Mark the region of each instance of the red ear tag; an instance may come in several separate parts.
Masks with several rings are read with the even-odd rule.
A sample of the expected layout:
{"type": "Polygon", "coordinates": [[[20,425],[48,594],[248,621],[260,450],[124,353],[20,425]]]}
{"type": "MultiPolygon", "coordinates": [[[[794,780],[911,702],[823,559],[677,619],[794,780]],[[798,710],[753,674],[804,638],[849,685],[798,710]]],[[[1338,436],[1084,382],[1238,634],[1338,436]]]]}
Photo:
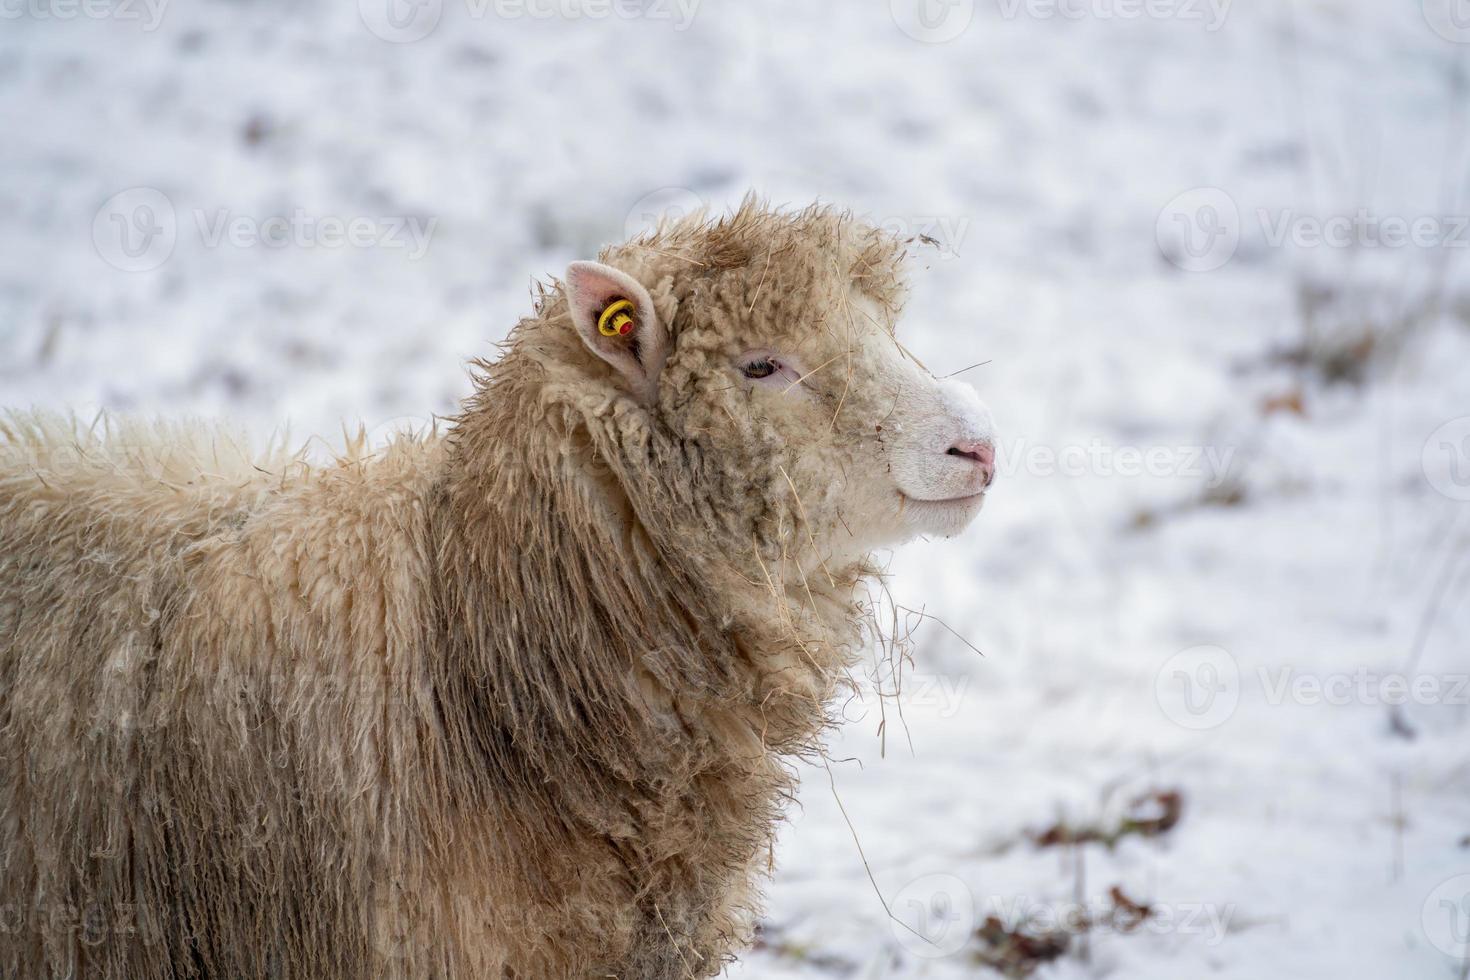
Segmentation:
{"type": "Polygon", "coordinates": [[[626,335],[632,332],[633,328],[633,322],[630,320],[625,320],[621,325],[618,332],[622,335],[626,335]]]}

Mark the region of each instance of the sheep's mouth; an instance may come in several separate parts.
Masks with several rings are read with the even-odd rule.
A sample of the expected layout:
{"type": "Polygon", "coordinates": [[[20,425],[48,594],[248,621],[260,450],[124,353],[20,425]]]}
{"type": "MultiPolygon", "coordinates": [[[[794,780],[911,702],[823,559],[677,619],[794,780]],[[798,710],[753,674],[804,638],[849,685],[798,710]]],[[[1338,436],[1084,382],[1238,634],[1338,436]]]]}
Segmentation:
{"type": "Polygon", "coordinates": [[[912,496],[902,491],[897,491],[899,496],[905,505],[925,505],[929,506],[960,505],[974,503],[985,497],[988,487],[973,493],[944,498],[922,498],[912,496]]]}

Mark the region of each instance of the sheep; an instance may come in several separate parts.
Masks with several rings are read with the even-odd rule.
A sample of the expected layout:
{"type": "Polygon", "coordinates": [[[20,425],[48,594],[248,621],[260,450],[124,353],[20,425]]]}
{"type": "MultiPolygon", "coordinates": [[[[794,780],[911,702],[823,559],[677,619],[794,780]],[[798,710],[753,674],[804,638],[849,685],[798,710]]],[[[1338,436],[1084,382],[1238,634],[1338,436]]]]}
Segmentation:
{"type": "Polygon", "coordinates": [[[329,466],[276,446],[261,454],[203,425],[115,422],[89,427],[42,414],[10,413],[0,435],[0,977],[42,978],[629,978],[662,980],[715,975],[750,942],[778,823],[796,788],[793,760],[815,757],[849,668],[865,643],[859,589],[875,575],[871,552],[922,535],[958,534],[979,511],[994,473],[992,417],[967,385],[937,380],[902,348],[892,332],[904,297],[905,243],[845,213],[817,206],[793,213],[750,200],[722,218],[693,215],[579,263],[544,287],[496,361],[473,361],[474,392],[443,428],[372,450],[358,438],[329,466]]]}

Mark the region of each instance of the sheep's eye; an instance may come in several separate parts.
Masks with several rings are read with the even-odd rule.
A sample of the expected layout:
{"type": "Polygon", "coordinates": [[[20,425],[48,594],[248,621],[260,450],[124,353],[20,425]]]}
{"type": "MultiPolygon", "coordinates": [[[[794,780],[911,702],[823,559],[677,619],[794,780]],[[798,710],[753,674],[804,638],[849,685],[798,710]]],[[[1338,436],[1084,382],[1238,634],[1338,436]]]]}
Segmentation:
{"type": "Polygon", "coordinates": [[[742,372],[747,379],[761,379],[769,377],[777,371],[777,365],[768,357],[748,363],[742,367],[742,372]]]}

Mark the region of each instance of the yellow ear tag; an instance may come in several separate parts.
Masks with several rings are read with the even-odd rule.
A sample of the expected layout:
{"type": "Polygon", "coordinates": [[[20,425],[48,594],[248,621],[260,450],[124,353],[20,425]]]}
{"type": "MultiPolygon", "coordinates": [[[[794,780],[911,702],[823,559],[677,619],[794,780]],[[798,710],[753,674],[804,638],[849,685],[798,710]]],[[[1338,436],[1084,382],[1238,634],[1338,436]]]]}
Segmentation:
{"type": "Polygon", "coordinates": [[[599,316],[598,325],[599,332],[606,337],[624,336],[631,333],[635,325],[633,313],[636,306],[628,299],[619,299],[608,305],[599,316]]]}

